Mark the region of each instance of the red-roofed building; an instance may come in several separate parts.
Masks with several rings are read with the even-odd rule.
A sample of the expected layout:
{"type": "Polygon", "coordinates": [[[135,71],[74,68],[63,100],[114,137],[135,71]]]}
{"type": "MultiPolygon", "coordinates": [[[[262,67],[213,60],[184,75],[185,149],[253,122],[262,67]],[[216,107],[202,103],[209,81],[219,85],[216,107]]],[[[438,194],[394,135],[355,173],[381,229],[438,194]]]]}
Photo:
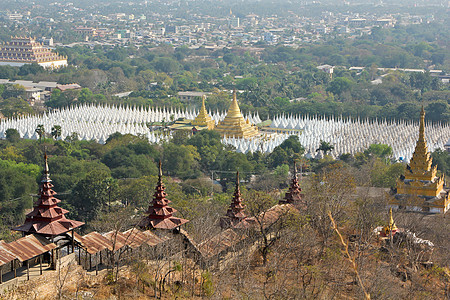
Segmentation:
{"type": "Polygon", "coordinates": [[[55,197],[56,192],[52,190],[53,185],[49,176],[49,170],[47,160],[47,155],[45,155],[45,164],[39,192],[39,198],[36,202],[32,211],[26,215],[26,219],[24,224],[13,229],[14,230],[23,232],[24,235],[31,234],[39,234],[48,237],[53,237],[67,233],[84,224],[83,222],[71,220],[66,218],[65,215],[68,211],[58,206],[61,201],[55,197]]]}
{"type": "Polygon", "coordinates": [[[226,216],[222,217],[220,221],[220,226],[223,228],[233,227],[242,221],[247,217],[244,211],[246,209],[242,203],[243,199],[241,197],[239,181],[239,172],[237,172],[236,177],[236,182],[235,191],[233,195],[233,199],[227,211],[226,216]]]}
{"type": "Polygon", "coordinates": [[[162,181],[162,176],[161,161],[159,164],[159,177],[157,186],[156,186],[153,200],[146,213],[149,214],[140,221],[139,226],[143,229],[166,229],[170,230],[177,229],[182,225],[190,221],[185,219],[174,217],[173,218],[173,214],[177,211],[169,205],[170,200],[166,199],[167,194],[166,194],[164,185],[162,181]]]}

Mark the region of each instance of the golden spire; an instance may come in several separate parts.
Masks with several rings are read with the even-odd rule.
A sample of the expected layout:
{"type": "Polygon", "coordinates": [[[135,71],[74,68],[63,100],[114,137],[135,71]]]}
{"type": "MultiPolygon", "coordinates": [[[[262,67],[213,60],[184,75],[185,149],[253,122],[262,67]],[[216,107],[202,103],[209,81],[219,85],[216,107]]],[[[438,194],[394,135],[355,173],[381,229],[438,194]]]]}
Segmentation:
{"type": "Polygon", "coordinates": [[[236,89],[235,91],[234,89],[233,94],[233,99],[228,112],[226,116],[238,118],[243,116],[242,115],[237,101],[236,89]]]}
{"type": "Polygon", "coordinates": [[[388,229],[392,231],[394,231],[398,230],[398,229],[393,219],[392,208],[390,208],[389,211],[389,222],[388,229]]]}
{"type": "Polygon", "coordinates": [[[425,111],[422,105],[420,116],[419,133],[419,138],[418,138],[413,156],[410,162],[410,166],[413,172],[424,173],[430,170],[432,161],[430,154],[428,151],[427,145],[425,137],[425,111]]]}
{"type": "Polygon", "coordinates": [[[254,126],[245,120],[241,113],[237,100],[236,89],[233,92],[233,99],[229,109],[226,116],[224,120],[220,122],[216,128],[218,132],[225,136],[233,136],[241,138],[247,138],[255,136],[259,134],[256,126],[254,126]]]}
{"type": "Polygon", "coordinates": [[[422,106],[420,116],[420,120],[419,135],[418,144],[421,143],[423,143],[426,147],[425,134],[424,123],[425,117],[425,113],[423,105],[422,106]]]}
{"type": "Polygon", "coordinates": [[[210,117],[206,110],[205,103],[206,96],[204,94],[202,97],[202,105],[199,113],[195,119],[191,122],[191,125],[196,126],[201,126],[206,127],[210,130],[214,129],[215,125],[215,121],[210,117]]]}
{"type": "Polygon", "coordinates": [[[205,100],[206,96],[204,94],[202,97],[202,104],[201,109],[199,115],[207,115],[205,104],[205,100]]]}

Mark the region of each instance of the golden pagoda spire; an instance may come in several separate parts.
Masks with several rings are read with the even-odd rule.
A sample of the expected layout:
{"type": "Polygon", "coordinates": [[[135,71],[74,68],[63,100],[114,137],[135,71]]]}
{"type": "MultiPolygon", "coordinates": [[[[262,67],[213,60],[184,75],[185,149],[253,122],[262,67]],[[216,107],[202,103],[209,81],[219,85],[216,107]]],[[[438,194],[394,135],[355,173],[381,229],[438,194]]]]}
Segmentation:
{"type": "Polygon", "coordinates": [[[390,208],[389,211],[389,221],[388,228],[390,231],[394,231],[398,230],[398,229],[393,219],[392,208],[390,208]]]}
{"type": "Polygon", "coordinates": [[[200,114],[207,115],[205,104],[205,100],[206,96],[204,94],[202,97],[202,104],[200,112],[200,114]]]}
{"type": "Polygon", "coordinates": [[[444,190],[444,176],[437,177],[437,165],[432,166],[432,159],[431,154],[428,149],[425,137],[425,112],[422,105],[420,116],[419,135],[414,152],[409,164],[406,167],[404,175],[397,179],[397,193],[394,199],[389,204],[403,207],[408,206],[419,208],[421,207],[424,211],[444,212],[448,209],[450,200],[448,194],[446,196],[442,193],[444,190]],[[407,203],[406,200],[411,201],[411,203],[407,203]]]}
{"type": "Polygon", "coordinates": [[[419,137],[417,141],[414,153],[410,163],[411,168],[413,172],[418,173],[424,173],[431,170],[432,159],[428,149],[425,137],[425,112],[423,106],[422,107],[420,115],[419,133],[419,137]]]}
{"type": "Polygon", "coordinates": [[[215,121],[210,117],[206,110],[205,103],[206,96],[204,94],[202,97],[202,105],[199,113],[196,118],[192,121],[191,125],[196,126],[201,126],[206,127],[210,130],[214,129],[215,125],[215,121]]]}
{"type": "Polygon", "coordinates": [[[423,105],[422,106],[420,116],[419,136],[418,143],[418,144],[421,143],[425,145],[426,148],[425,133],[424,125],[425,121],[425,113],[423,105]]]}
{"type": "Polygon", "coordinates": [[[255,136],[259,134],[257,127],[251,124],[245,120],[240,110],[237,100],[236,89],[233,92],[233,99],[226,116],[224,120],[220,122],[216,128],[216,130],[224,136],[232,136],[242,138],[247,138],[255,136]]]}
{"type": "Polygon", "coordinates": [[[236,90],[234,90],[233,93],[233,99],[231,104],[229,108],[229,110],[227,116],[234,117],[242,117],[242,116],[237,100],[236,90]]]}

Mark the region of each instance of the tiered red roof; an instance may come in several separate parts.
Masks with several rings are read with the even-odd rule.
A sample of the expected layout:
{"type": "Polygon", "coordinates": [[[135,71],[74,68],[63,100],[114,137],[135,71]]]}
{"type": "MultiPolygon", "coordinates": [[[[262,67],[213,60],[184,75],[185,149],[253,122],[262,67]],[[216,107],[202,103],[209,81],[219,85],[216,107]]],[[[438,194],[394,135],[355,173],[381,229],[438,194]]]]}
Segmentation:
{"type": "Polygon", "coordinates": [[[167,194],[166,194],[164,185],[162,181],[162,176],[161,161],[159,164],[159,177],[157,186],[156,186],[153,200],[146,213],[148,215],[142,219],[139,225],[141,228],[170,229],[174,229],[190,221],[182,218],[173,217],[173,215],[177,210],[169,206],[170,200],[166,199],[167,194]]]}
{"type": "Polygon", "coordinates": [[[69,212],[57,205],[62,201],[56,198],[55,199],[56,192],[52,188],[54,187],[49,176],[49,170],[47,160],[47,156],[46,153],[44,157],[45,161],[44,170],[40,186],[39,194],[39,198],[35,203],[33,211],[26,215],[26,219],[23,225],[12,230],[21,231],[27,234],[37,233],[47,236],[55,236],[63,234],[75,228],[82,226],[85,223],[78,221],[70,220],[65,217],[65,214],[69,212]]]}
{"type": "Polygon", "coordinates": [[[285,197],[279,201],[279,204],[292,204],[297,205],[306,206],[306,202],[302,200],[303,194],[301,193],[302,189],[300,188],[297,173],[296,163],[294,161],[294,176],[293,176],[291,184],[287,193],[285,193],[285,197]]]}
{"type": "Polygon", "coordinates": [[[226,216],[221,219],[221,226],[222,228],[226,227],[235,226],[247,217],[244,211],[246,207],[242,204],[243,200],[241,196],[239,181],[239,170],[236,175],[236,182],[235,191],[233,195],[233,199],[227,211],[226,216]]]}

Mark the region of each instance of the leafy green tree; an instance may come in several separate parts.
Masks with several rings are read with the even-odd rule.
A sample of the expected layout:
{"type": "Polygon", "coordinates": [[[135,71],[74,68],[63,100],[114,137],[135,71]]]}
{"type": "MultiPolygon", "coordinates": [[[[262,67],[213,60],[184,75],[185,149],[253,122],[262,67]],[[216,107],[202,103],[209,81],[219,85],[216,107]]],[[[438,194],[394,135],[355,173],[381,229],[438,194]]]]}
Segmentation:
{"type": "Polygon", "coordinates": [[[423,92],[422,93],[431,88],[432,81],[432,77],[430,76],[429,72],[424,73],[418,72],[411,72],[410,77],[410,83],[411,87],[419,89],[423,92]]]}
{"type": "Polygon", "coordinates": [[[20,163],[4,160],[0,160],[0,211],[1,223],[12,227],[18,225],[23,221],[23,217],[24,210],[32,207],[32,199],[29,195],[37,191],[36,179],[39,174],[39,168],[37,165],[20,163]]]}
{"type": "Polygon", "coordinates": [[[51,173],[51,177],[55,186],[55,191],[60,192],[67,192],[73,189],[77,185],[79,181],[85,178],[90,172],[95,171],[110,172],[109,168],[98,160],[91,161],[89,160],[80,160],[74,157],[68,156],[59,156],[55,155],[50,157],[48,162],[51,173]]]}
{"type": "Polygon", "coordinates": [[[438,101],[428,104],[425,109],[427,118],[428,119],[437,122],[437,121],[450,122],[450,110],[449,105],[447,102],[443,101],[438,101]]]}
{"type": "Polygon", "coordinates": [[[207,130],[202,130],[194,135],[188,140],[188,144],[196,147],[198,153],[200,157],[200,164],[203,171],[211,170],[218,167],[216,162],[219,156],[223,155],[224,148],[221,142],[221,137],[219,133],[215,131],[207,130]]]}
{"type": "Polygon", "coordinates": [[[315,151],[323,151],[324,155],[327,155],[327,153],[332,151],[334,148],[335,147],[328,142],[324,141],[321,140],[320,143],[319,148],[315,151]]]}
{"type": "Polygon", "coordinates": [[[81,103],[88,103],[92,102],[93,98],[94,94],[93,96],[92,90],[91,92],[88,88],[82,88],[80,92],[78,97],[78,101],[81,103]]]}
{"type": "Polygon", "coordinates": [[[368,149],[364,151],[364,154],[368,156],[375,155],[373,156],[379,157],[379,158],[384,160],[388,159],[392,156],[393,152],[392,148],[388,145],[384,144],[371,144],[368,149]]]}
{"type": "Polygon", "coordinates": [[[101,213],[108,199],[108,189],[105,180],[110,177],[110,173],[103,170],[94,170],[87,174],[86,178],[80,180],[73,189],[71,193],[71,197],[67,200],[72,208],[71,212],[78,220],[87,221],[93,220],[95,218],[101,213]]]}
{"type": "Polygon", "coordinates": [[[276,147],[268,157],[269,165],[270,168],[275,168],[278,166],[289,163],[289,157],[288,153],[284,149],[280,147],[276,147]]]}
{"type": "Polygon", "coordinates": [[[35,132],[38,134],[39,138],[39,142],[42,142],[42,138],[43,138],[45,134],[45,130],[44,125],[40,124],[36,126],[35,132]]]}
{"type": "Polygon", "coordinates": [[[0,99],[0,111],[5,117],[10,118],[16,116],[31,114],[33,113],[33,110],[31,106],[24,100],[20,98],[9,98],[5,99],[0,99]]]}
{"type": "Polygon", "coordinates": [[[350,91],[353,85],[353,81],[351,79],[344,77],[337,77],[331,81],[327,90],[335,95],[340,95],[345,92],[350,91]]]}
{"type": "Polygon", "coordinates": [[[23,76],[30,75],[28,74],[36,75],[36,74],[44,72],[44,68],[38,64],[34,62],[31,64],[25,64],[19,68],[19,70],[18,75],[23,76]]]}
{"type": "Polygon", "coordinates": [[[438,170],[439,170],[444,174],[447,176],[450,176],[450,156],[449,152],[446,151],[438,148],[432,154],[433,162],[433,166],[436,165],[438,166],[438,170]]]}
{"type": "Polygon", "coordinates": [[[178,146],[174,144],[170,143],[165,145],[163,153],[163,161],[164,169],[172,176],[178,176],[184,179],[191,178],[195,178],[199,176],[199,167],[198,163],[200,159],[200,155],[198,154],[197,150],[194,146],[190,145],[182,145],[178,146]]]}
{"type": "Polygon", "coordinates": [[[180,65],[177,61],[167,57],[162,57],[158,58],[153,62],[155,69],[161,72],[168,73],[172,73],[178,71],[180,67],[180,65]]]}
{"type": "Polygon", "coordinates": [[[57,140],[60,136],[61,138],[61,130],[62,130],[60,125],[54,125],[51,130],[51,134],[54,139],[57,140]]]}
{"type": "Polygon", "coordinates": [[[2,93],[2,97],[6,99],[9,98],[20,98],[24,99],[26,95],[26,91],[24,87],[22,85],[16,84],[13,85],[9,84],[4,89],[2,93]]]}
{"type": "Polygon", "coordinates": [[[6,133],[6,138],[9,142],[14,143],[18,142],[20,139],[20,135],[18,131],[16,129],[10,128],[11,129],[7,129],[5,133],[6,133]]]}

